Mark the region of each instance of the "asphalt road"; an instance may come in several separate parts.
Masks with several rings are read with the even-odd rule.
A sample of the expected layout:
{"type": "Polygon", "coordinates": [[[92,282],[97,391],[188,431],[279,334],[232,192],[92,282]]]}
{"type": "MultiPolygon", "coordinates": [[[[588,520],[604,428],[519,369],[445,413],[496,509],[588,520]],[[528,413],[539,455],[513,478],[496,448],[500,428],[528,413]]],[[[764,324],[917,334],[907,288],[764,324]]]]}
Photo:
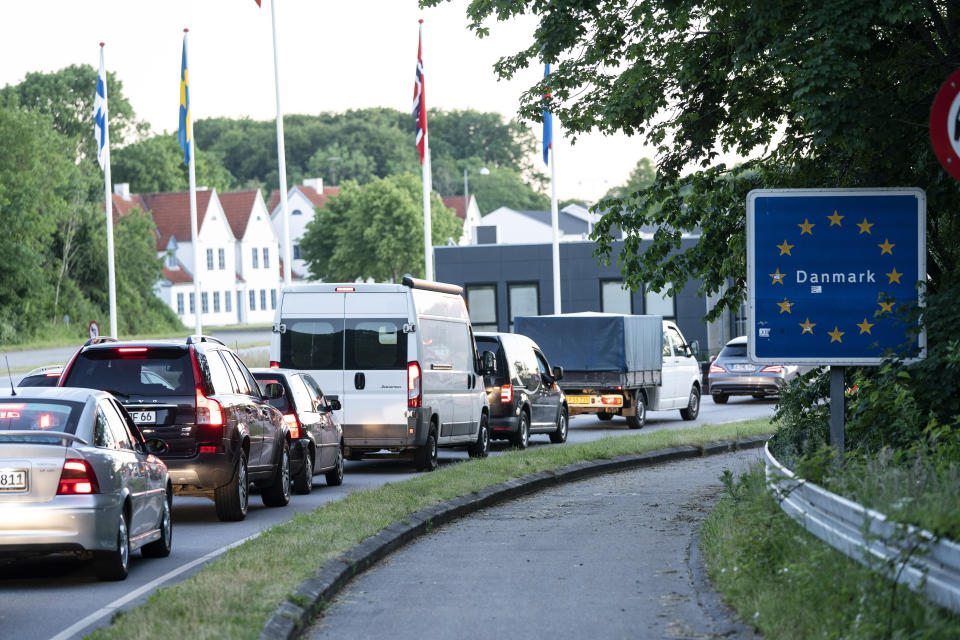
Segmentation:
{"type": "MultiPolygon", "coordinates": [[[[139,605],[156,587],[175,583],[194,573],[228,545],[239,542],[271,526],[291,519],[294,513],[310,511],[328,501],[340,498],[351,491],[405,479],[413,473],[410,463],[396,460],[365,460],[347,463],[345,480],[341,487],[326,487],[321,476],[315,478],[315,490],[308,496],[295,496],[286,508],[264,508],[257,495],[251,496],[249,516],[240,523],[221,523],[216,518],[212,502],[198,498],[175,497],[173,554],[166,559],[143,559],[134,553],[128,579],[118,583],[98,582],[89,564],[58,558],[0,563],[0,638],[77,638],[108,622],[112,611],[139,605]]],[[[772,416],[774,402],[733,397],[727,405],[715,405],[707,398],[703,403],[699,419],[693,423],[680,420],[678,411],[649,412],[647,431],[688,428],[697,424],[727,422],[772,416]]],[[[578,416],[571,420],[568,442],[574,443],[635,433],[627,429],[623,418],[602,423],[593,416],[578,416]]],[[[467,459],[465,451],[440,449],[440,464],[453,464],[467,459]]],[[[531,447],[552,446],[544,434],[531,438],[531,447]]],[[[493,453],[508,450],[507,443],[494,442],[493,453]]]]}
{"type": "Polygon", "coordinates": [[[305,635],[311,639],[356,638],[394,640],[442,638],[479,639],[506,638],[755,638],[750,628],[736,622],[707,581],[696,541],[700,525],[723,489],[718,478],[725,468],[737,473],[761,457],[757,449],[605,475],[555,487],[477,513],[447,525],[397,551],[348,584],[305,635]]]}

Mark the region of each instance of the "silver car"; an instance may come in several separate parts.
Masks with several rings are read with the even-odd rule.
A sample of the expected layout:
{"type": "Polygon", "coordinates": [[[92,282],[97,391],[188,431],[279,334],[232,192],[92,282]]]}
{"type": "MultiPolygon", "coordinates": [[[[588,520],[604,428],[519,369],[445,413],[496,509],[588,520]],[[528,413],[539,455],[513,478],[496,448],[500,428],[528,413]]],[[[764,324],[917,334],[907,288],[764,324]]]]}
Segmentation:
{"type": "Polygon", "coordinates": [[[161,454],[167,445],[157,440],[146,441],[127,413],[111,394],[102,391],[76,388],[27,388],[0,399],[0,555],[17,557],[59,552],[92,552],[96,575],[103,580],[123,580],[127,575],[130,552],[139,548],[144,557],[164,557],[170,554],[172,538],[171,489],[166,466],[155,454],[161,454]]]}
{"type": "Polygon", "coordinates": [[[788,382],[800,374],[800,368],[792,365],[770,364],[765,365],[752,363],[747,356],[747,336],[741,336],[728,341],[715,360],[711,363],[708,374],[709,390],[714,403],[725,404],[731,395],[750,395],[757,399],[779,395],[781,388],[788,382]]]}

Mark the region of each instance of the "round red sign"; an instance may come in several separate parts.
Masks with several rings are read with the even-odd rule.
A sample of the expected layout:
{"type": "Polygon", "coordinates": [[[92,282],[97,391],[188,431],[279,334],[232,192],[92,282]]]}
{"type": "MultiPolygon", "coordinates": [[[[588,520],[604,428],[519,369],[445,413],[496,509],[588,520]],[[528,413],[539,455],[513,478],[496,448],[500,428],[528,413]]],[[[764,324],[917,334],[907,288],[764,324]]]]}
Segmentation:
{"type": "Polygon", "coordinates": [[[960,69],[950,76],[937,93],[931,110],[930,123],[930,135],[933,148],[939,160],[948,173],[956,179],[960,181],[960,69]]]}
{"type": "Polygon", "coordinates": [[[99,326],[96,321],[91,321],[88,327],[89,335],[90,339],[94,339],[100,336],[99,326]]]}

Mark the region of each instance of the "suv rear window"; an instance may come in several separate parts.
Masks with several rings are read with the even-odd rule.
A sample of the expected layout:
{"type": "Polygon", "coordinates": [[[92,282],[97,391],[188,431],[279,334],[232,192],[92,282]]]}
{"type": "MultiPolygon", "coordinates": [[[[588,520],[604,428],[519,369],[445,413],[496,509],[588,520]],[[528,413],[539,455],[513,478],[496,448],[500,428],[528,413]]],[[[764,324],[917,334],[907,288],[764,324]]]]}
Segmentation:
{"type": "Polygon", "coordinates": [[[107,390],[122,399],[134,396],[160,397],[190,395],[194,392],[195,386],[192,364],[187,350],[178,348],[162,348],[149,347],[142,351],[121,351],[121,348],[91,349],[79,354],[64,381],[64,386],[90,388],[107,390]]]}
{"type": "Polygon", "coordinates": [[[734,345],[726,345],[722,350],[718,357],[747,357],[747,344],[736,344],[734,345]]]}

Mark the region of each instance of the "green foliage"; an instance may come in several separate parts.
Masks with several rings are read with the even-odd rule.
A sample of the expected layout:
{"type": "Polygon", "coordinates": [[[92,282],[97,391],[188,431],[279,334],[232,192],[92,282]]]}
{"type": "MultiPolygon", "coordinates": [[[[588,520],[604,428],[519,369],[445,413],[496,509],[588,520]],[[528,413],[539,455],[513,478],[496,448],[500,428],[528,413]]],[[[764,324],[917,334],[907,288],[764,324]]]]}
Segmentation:
{"type": "Polygon", "coordinates": [[[470,192],[476,199],[482,216],[502,206],[508,207],[515,210],[542,210],[549,209],[550,203],[548,196],[535,190],[531,186],[524,182],[523,177],[515,169],[492,167],[488,175],[471,175],[470,180],[470,192]]]}
{"type": "Polygon", "coordinates": [[[629,176],[627,180],[626,184],[618,186],[612,188],[605,194],[604,198],[624,198],[634,193],[648,188],[653,185],[656,179],[656,167],[649,158],[641,158],[629,176]]]}
{"type": "MultiPolygon", "coordinates": [[[[144,193],[184,191],[189,188],[188,166],[183,162],[183,152],[175,134],[163,134],[143,139],[116,150],[111,157],[112,180],[116,183],[129,183],[132,193],[144,193]]],[[[215,153],[199,149],[195,144],[196,160],[196,184],[216,189],[222,192],[236,188],[236,180],[223,165],[221,158],[215,153]]]]}
{"type": "MultiPolygon", "coordinates": [[[[406,272],[422,278],[424,274],[423,251],[423,213],[422,186],[419,179],[411,174],[374,180],[363,187],[352,181],[343,184],[338,195],[330,199],[307,226],[301,244],[303,258],[307,261],[312,277],[332,281],[350,281],[371,278],[377,281],[398,282],[406,272]]],[[[439,198],[431,197],[431,233],[434,244],[445,244],[448,238],[458,239],[462,232],[462,223],[451,210],[445,208],[439,198]]]]}

